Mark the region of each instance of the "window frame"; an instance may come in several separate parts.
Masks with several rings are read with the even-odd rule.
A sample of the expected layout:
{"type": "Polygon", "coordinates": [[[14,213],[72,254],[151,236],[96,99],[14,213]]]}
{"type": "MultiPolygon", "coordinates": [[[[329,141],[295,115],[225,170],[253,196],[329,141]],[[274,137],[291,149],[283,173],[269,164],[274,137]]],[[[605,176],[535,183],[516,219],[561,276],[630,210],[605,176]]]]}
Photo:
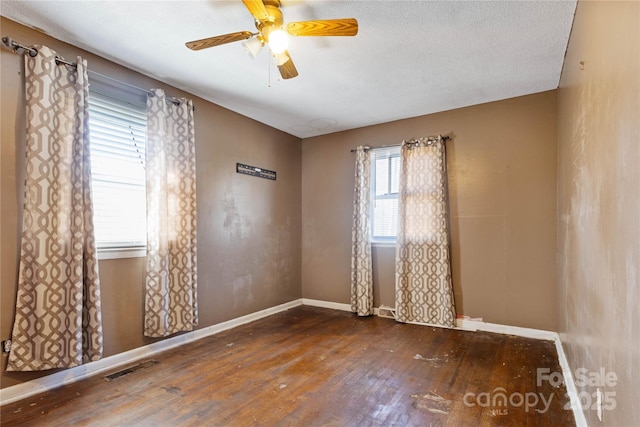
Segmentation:
{"type": "MultiPolygon", "coordinates": [[[[370,241],[373,246],[384,246],[395,247],[397,242],[397,222],[395,226],[396,235],[390,236],[377,236],[374,234],[375,228],[375,209],[377,200],[396,200],[395,208],[397,213],[399,194],[398,192],[394,193],[391,192],[393,175],[392,174],[392,159],[396,158],[400,159],[400,146],[392,146],[388,147],[374,148],[370,151],[371,158],[370,209],[370,241]],[[376,178],[376,158],[384,156],[388,162],[388,193],[381,195],[376,195],[376,189],[377,185],[376,178]]],[[[394,177],[396,181],[399,181],[399,166],[398,168],[398,176],[394,177]]]]}
{"type": "MultiPolygon", "coordinates": [[[[132,92],[131,89],[117,85],[110,81],[92,78],[89,91],[89,97],[97,95],[106,98],[117,103],[127,104],[139,110],[146,109],[146,94],[141,94],[138,92],[132,92]]],[[[96,243],[98,258],[100,260],[109,259],[132,258],[146,257],[146,241],[103,242],[103,243],[98,242],[96,237],[96,243]]],[[[93,148],[91,141],[91,129],[89,125],[90,150],[93,148]]],[[[89,116],[91,121],[91,105],[89,108],[89,116]]],[[[92,174],[92,187],[94,186],[93,173],[92,174]]],[[[96,214],[94,202],[94,218],[96,214]]],[[[146,217],[146,207],[145,209],[145,219],[146,217]]]]}

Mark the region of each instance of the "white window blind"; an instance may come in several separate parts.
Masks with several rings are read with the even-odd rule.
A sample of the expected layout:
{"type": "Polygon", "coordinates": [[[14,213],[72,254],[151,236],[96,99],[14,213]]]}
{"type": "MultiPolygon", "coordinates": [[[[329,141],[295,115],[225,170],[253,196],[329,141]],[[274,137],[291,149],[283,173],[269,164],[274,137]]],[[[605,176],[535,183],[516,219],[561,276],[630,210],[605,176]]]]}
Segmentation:
{"type": "Polygon", "coordinates": [[[142,247],[146,245],[146,213],[145,168],[146,112],[144,107],[135,106],[91,91],[89,98],[89,118],[95,234],[98,248],[103,249],[142,247]]]}
{"type": "Polygon", "coordinates": [[[371,175],[372,179],[371,204],[371,238],[372,242],[395,242],[396,238],[397,222],[398,191],[399,177],[400,153],[400,147],[387,147],[389,148],[377,149],[372,150],[371,175]]]}

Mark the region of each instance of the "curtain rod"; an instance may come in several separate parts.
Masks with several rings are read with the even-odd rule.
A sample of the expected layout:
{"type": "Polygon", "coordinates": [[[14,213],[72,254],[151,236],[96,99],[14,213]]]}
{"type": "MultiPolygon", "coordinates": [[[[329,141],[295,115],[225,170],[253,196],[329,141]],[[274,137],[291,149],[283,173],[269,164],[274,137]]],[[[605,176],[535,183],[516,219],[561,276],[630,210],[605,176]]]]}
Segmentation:
{"type": "MultiPolygon", "coordinates": [[[[27,46],[16,42],[8,37],[3,37],[2,42],[6,47],[17,53],[19,49],[29,54],[30,57],[35,57],[39,54],[36,48],[27,46]]],[[[150,96],[155,96],[153,92],[119,80],[112,77],[92,70],[88,70],[88,73],[93,74],[131,88],[145,93],[150,96]]],[[[66,65],[77,69],[77,64],[66,60],[60,56],[56,56],[55,60],[57,65],[66,65]]],[[[182,103],[179,99],[171,97],[166,97],[166,100],[176,105],[180,105],[182,103]]],[[[195,112],[195,106],[193,108],[195,112]]]]}
{"type": "MultiPolygon", "coordinates": [[[[373,149],[381,148],[396,147],[403,145],[401,144],[393,144],[389,145],[384,145],[377,147],[373,147],[365,146],[364,149],[366,151],[373,149]]],[[[446,141],[450,140],[450,136],[439,136],[441,135],[437,136],[427,137],[426,139],[430,141],[439,138],[446,142],[446,141]]],[[[418,141],[415,141],[411,142],[407,142],[408,144],[412,144],[417,142],[418,141]]],[[[351,148],[350,152],[356,152],[356,150],[351,148]]]]}

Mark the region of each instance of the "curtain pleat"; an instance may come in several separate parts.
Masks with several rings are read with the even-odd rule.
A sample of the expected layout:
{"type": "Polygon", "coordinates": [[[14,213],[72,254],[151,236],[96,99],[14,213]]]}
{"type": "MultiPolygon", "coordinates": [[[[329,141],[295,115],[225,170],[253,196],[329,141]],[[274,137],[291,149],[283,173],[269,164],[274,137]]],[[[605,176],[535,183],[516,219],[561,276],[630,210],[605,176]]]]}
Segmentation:
{"type": "Polygon", "coordinates": [[[454,328],[456,316],[451,276],[448,199],[445,144],[441,137],[434,139],[420,139],[403,143],[401,148],[396,259],[396,320],[403,322],[423,323],[454,328]]]}
{"type": "Polygon", "coordinates": [[[150,337],[161,337],[184,331],[192,331],[198,322],[197,293],[196,189],[196,171],[195,138],[192,101],[182,98],[179,106],[168,102],[163,90],[154,89],[147,102],[146,190],[147,194],[147,254],[144,334],[150,337]]]}
{"type": "Polygon", "coordinates": [[[103,349],[99,278],[96,246],[94,236],[88,122],[88,86],[86,62],[78,56],[76,68],[56,64],[56,52],[44,46],[37,46],[38,54],[35,58],[25,54],[25,89],[27,122],[26,141],[26,177],[16,309],[12,335],[12,344],[7,371],[30,371],[72,367],[101,358],[103,349]]]}
{"type": "Polygon", "coordinates": [[[351,310],[361,316],[373,315],[373,289],[370,235],[370,178],[371,166],[370,153],[359,145],[356,150],[354,198],[352,234],[351,281],[351,310]]]}

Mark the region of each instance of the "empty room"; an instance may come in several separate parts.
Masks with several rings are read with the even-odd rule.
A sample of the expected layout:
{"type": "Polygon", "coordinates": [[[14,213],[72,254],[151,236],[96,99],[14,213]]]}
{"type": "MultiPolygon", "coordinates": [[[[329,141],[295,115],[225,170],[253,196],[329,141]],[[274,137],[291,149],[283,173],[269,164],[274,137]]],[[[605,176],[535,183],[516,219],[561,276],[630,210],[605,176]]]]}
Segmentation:
{"type": "Polygon", "coordinates": [[[40,426],[635,426],[640,425],[640,147],[640,1],[213,0],[201,1],[4,1],[0,2],[0,216],[0,424],[40,426]]]}

